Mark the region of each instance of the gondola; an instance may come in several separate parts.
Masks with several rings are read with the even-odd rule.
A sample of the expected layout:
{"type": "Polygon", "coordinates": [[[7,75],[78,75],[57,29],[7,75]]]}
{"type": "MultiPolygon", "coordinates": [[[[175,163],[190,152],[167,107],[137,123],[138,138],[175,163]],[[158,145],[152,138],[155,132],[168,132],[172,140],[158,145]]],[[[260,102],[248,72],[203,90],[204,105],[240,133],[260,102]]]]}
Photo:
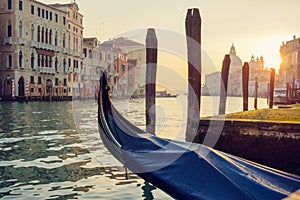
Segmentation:
{"type": "Polygon", "coordinates": [[[120,114],[114,107],[111,102],[109,95],[109,87],[107,83],[106,73],[104,72],[100,79],[98,98],[98,112],[99,130],[101,138],[104,144],[114,157],[120,161],[123,165],[142,178],[165,192],[175,199],[278,199],[282,199],[300,188],[300,177],[257,164],[247,160],[212,149],[200,144],[196,144],[165,139],[160,138],[145,132],[133,125],[120,114]]]}

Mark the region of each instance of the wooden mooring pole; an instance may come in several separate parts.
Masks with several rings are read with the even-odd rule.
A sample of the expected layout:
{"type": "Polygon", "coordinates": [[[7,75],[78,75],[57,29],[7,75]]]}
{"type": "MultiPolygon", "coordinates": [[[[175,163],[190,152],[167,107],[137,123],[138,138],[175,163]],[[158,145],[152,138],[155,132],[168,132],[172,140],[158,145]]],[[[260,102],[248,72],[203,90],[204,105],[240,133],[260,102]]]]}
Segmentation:
{"type": "Polygon", "coordinates": [[[151,28],[150,27],[147,31],[146,40],[146,89],[145,87],[146,93],[146,130],[148,133],[155,134],[156,114],[155,104],[156,86],[156,82],[157,60],[157,39],[155,31],[155,29],[151,28]]]}
{"type": "Polygon", "coordinates": [[[225,113],[226,107],[227,95],[228,79],[230,67],[230,61],[231,63],[230,56],[228,55],[229,54],[225,55],[222,66],[221,76],[220,87],[220,98],[219,111],[219,115],[224,115],[225,113]]]}
{"type": "Polygon", "coordinates": [[[248,62],[245,62],[242,69],[242,78],[243,94],[243,111],[248,111],[248,96],[249,80],[249,66],[248,62]]]}
{"type": "Polygon", "coordinates": [[[255,90],[254,105],[254,109],[257,110],[258,106],[257,105],[258,91],[258,81],[256,76],[255,81],[255,90]]]}
{"type": "Polygon", "coordinates": [[[201,83],[201,23],[202,23],[199,10],[200,9],[194,8],[192,9],[188,9],[185,24],[186,32],[188,64],[188,106],[187,117],[186,140],[188,141],[193,141],[198,131],[198,126],[200,117],[201,83]]]}
{"type": "Polygon", "coordinates": [[[272,68],[270,70],[270,93],[269,108],[271,109],[273,108],[274,98],[274,88],[275,74],[275,70],[276,69],[272,68]]]}

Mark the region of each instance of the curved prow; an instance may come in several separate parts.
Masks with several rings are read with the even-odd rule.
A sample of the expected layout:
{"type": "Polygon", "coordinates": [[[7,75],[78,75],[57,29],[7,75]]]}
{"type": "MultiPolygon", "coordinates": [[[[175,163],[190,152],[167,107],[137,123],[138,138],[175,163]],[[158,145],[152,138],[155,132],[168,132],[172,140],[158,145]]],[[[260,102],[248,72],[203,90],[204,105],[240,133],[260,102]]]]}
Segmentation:
{"type": "MultiPolygon", "coordinates": [[[[109,96],[109,92],[110,88],[107,81],[107,76],[105,72],[103,71],[101,76],[100,79],[98,87],[99,87],[98,98],[98,112],[99,130],[107,137],[101,137],[103,142],[105,143],[105,145],[114,156],[122,163],[124,162],[122,158],[122,154],[121,149],[120,151],[121,146],[120,142],[116,139],[112,131],[113,129],[108,123],[110,119],[111,117],[112,119],[112,105],[109,96]]],[[[101,133],[100,136],[102,136],[101,133]]]]}

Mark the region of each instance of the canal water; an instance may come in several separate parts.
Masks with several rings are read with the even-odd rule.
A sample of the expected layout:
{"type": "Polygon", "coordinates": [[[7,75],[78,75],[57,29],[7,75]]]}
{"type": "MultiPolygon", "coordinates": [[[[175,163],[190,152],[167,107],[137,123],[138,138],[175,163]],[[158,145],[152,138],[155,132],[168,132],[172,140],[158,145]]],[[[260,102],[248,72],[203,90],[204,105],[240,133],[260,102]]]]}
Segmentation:
{"type": "MultiPolygon", "coordinates": [[[[99,137],[97,121],[97,105],[95,101],[58,102],[38,102],[20,103],[0,102],[0,198],[5,199],[148,199],[171,199],[167,194],[129,172],[127,179],[122,165],[111,156],[102,143],[99,137]]],[[[183,140],[186,111],[186,96],[180,96],[176,98],[157,99],[157,134],[162,137],[183,140]]],[[[129,100],[125,99],[113,99],[113,103],[122,114],[137,126],[144,129],[144,101],[140,99],[129,100]]],[[[215,100],[208,97],[202,97],[202,116],[216,115],[218,107],[215,100]]],[[[227,112],[242,111],[242,98],[229,97],[228,101],[227,112]]],[[[260,108],[267,106],[266,99],[259,99],[258,104],[260,108]]],[[[250,109],[252,104],[250,99],[250,109]]]]}

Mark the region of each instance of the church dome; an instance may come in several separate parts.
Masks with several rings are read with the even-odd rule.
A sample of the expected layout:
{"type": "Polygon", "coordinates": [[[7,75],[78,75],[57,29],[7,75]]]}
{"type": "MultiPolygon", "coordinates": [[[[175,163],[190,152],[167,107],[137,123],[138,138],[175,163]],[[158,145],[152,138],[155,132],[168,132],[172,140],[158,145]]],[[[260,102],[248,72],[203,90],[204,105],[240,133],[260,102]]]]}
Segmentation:
{"type": "Polygon", "coordinates": [[[233,43],[230,49],[230,54],[229,52],[231,62],[230,63],[230,69],[235,71],[237,70],[241,70],[242,68],[242,60],[236,55],[236,51],[234,46],[233,43]]]}

